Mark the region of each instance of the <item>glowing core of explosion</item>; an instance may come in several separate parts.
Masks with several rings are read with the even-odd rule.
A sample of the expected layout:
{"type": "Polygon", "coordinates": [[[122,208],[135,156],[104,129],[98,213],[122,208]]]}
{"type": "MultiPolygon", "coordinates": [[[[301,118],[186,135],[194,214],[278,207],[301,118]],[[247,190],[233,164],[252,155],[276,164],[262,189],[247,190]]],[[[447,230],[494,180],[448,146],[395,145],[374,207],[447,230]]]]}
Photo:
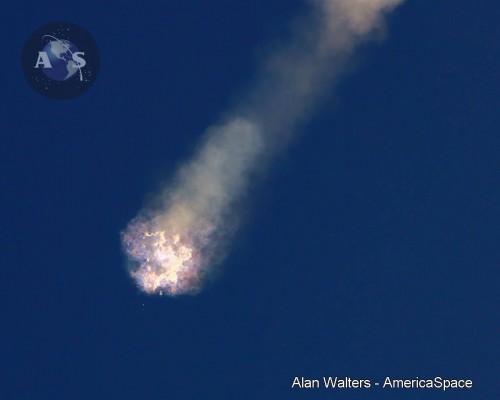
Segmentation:
{"type": "Polygon", "coordinates": [[[130,274],[137,282],[140,289],[149,294],[167,294],[171,296],[194,293],[199,291],[202,279],[205,274],[206,262],[202,256],[204,244],[209,235],[210,229],[199,229],[192,233],[170,232],[159,228],[150,220],[138,218],[130,223],[123,235],[123,241],[126,253],[132,261],[130,274]]]}

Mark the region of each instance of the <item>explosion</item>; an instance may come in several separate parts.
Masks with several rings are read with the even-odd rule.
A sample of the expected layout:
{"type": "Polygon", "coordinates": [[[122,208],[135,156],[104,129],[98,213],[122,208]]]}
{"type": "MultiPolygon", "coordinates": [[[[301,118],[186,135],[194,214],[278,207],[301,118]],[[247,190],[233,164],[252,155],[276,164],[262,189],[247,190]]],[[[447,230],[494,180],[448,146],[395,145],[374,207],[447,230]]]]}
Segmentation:
{"type": "Polygon", "coordinates": [[[157,294],[161,295],[165,293],[172,296],[183,294],[194,294],[199,291],[201,283],[206,272],[206,266],[209,260],[209,254],[207,246],[212,229],[208,226],[199,228],[191,232],[167,231],[159,227],[153,220],[148,220],[141,216],[132,221],[121,237],[130,262],[130,274],[137,282],[140,289],[149,294],[157,294]]]}

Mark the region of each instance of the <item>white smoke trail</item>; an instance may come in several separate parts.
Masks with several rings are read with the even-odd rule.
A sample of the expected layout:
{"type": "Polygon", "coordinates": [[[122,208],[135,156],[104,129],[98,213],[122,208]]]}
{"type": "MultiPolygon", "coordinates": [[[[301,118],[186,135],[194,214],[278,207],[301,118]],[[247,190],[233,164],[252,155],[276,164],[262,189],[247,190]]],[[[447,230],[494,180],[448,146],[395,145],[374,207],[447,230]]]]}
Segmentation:
{"type": "Polygon", "coordinates": [[[172,185],[159,195],[159,205],[141,211],[122,234],[123,245],[130,262],[130,273],[144,292],[151,294],[192,294],[199,291],[212,266],[223,257],[225,245],[237,226],[235,206],[247,190],[249,181],[275,151],[287,143],[299,124],[310,115],[316,104],[345,69],[355,49],[381,27],[385,14],[404,0],[311,0],[313,7],[310,17],[305,18],[289,44],[272,53],[252,91],[229,113],[230,117],[222,124],[208,129],[204,141],[195,155],[177,173],[172,185]]]}

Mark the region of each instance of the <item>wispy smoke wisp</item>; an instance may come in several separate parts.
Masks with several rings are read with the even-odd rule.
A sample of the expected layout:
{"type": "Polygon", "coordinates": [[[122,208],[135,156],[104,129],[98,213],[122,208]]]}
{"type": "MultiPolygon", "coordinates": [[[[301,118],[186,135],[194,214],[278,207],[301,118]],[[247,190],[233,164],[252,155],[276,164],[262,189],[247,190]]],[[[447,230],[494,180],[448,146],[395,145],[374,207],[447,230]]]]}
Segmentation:
{"type": "Polygon", "coordinates": [[[208,129],[199,150],[178,170],[173,183],[160,196],[160,206],[141,211],[129,224],[122,234],[123,245],[130,262],[130,273],[145,293],[174,295],[198,293],[215,262],[221,261],[227,243],[238,224],[233,205],[245,194],[252,176],[273,153],[286,145],[296,129],[297,125],[309,117],[319,101],[345,69],[357,46],[371,37],[383,24],[385,15],[403,0],[312,0],[312,13],[306,17],[289,43],[273,52],[252,89],[229,114],[229,118],[222,124],[208,129]]]}

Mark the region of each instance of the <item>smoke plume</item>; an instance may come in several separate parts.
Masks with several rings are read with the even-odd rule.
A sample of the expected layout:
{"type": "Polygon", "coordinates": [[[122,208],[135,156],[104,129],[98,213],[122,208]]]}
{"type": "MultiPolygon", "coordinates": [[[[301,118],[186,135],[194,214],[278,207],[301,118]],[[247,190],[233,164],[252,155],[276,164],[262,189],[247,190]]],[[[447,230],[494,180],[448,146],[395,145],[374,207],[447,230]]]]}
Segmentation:
{"type": "Polygon", "coordinates": [[[208,129],[198,150],[177,172],[173,181],[159,196],[158,203],[143,210],[131,221],[122,235],[123,246],[129,260],[130,275],[137,281],[139,288],[147,293],[175,295],[198,293],[214,265],[222,261],[227,245],[238,225],[236,206],[247,190],[250,182],[272,156],[287,144],[299,125],[309,117],[321,99],[345,70],[357,47],[382,29],[385,15],[403,0],[311,0],[311,12],[298,23],[290,41],[271,53],[252,88],[229,113],[229,117],[219,124],[208,129]]]}

